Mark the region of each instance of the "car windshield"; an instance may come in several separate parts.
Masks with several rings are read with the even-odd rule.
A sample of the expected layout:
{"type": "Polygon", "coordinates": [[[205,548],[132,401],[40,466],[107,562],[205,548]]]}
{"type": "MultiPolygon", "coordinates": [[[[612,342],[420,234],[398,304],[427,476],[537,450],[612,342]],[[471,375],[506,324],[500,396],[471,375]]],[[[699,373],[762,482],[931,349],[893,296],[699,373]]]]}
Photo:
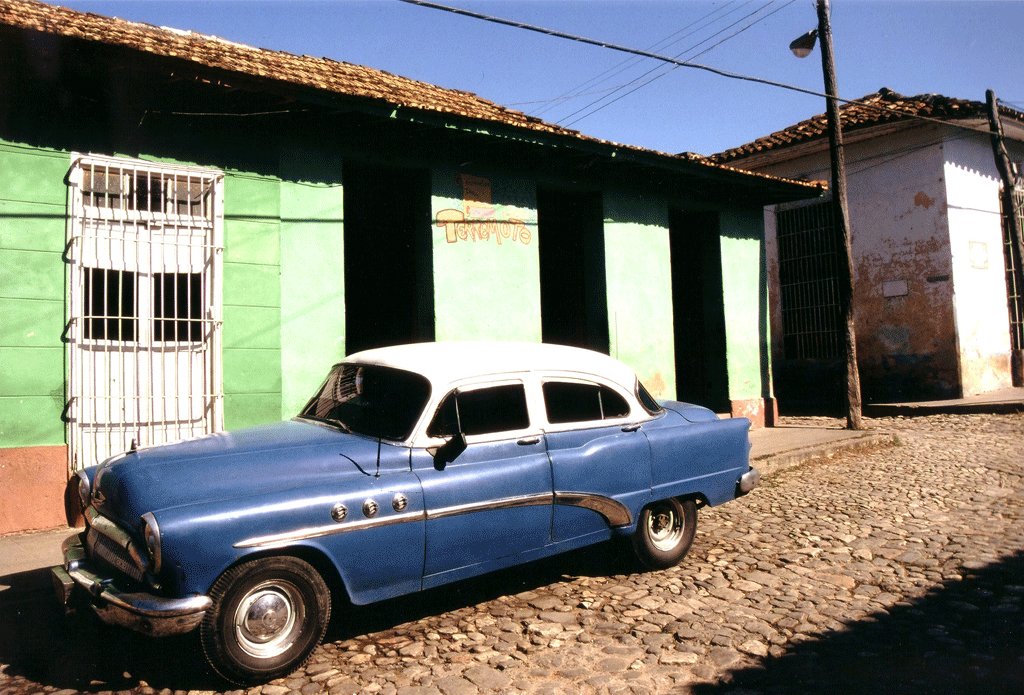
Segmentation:
{"type": "Polygon", "coordinates": [[[406,440],[411,433],[430,395],[430,382],[421,375],[388,367],[344,363],[334,367],[318,393],[309,401],[299,417],[332,424],[346,431],[393,440],[406,440]]]}

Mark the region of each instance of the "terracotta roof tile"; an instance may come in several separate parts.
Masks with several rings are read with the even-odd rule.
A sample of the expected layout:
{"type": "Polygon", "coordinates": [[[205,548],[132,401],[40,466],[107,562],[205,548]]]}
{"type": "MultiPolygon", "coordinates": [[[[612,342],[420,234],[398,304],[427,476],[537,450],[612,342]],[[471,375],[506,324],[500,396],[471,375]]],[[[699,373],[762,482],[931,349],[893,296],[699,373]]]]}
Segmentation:
{"type": "MultiPolygon", "coordinates": [[[[958,99],[935,94],[925,94],[907,97],[884,87],[877,92],[840,107],[840,118],[844,132],[882,124],[909,120],[920,115],[941,120],[956,120],[984,118],[986,114],[986,105],[981,102],[958,99]]],[[[710,156],[711,161],[723,163],[741,159],[756,154],[826,137],[827,122],[825,114],[820,114],[784,129],[767,135],[745,144],[710,156]]],[[[1000,106],[1002,115],[1024,122],[1024,113],[1000,106]]]]}
{"type": "Polygon", "coordinates": [[[653,155],[672,161],[685,161],[709,168],[737,173],[751,178],[778,181],[801,186],[811,186],[807,183],[738,169],[691,152],[672,154],[601,140],[502,106],[469,92],[447,88],[399,76],[380,70],[326,58],[294,54],[249,46],[213,36],[76,11],[31,0],[0,0],[0,25],[125,48],[161,57],[182,59],[203,66],[285,82],[331,93],[380,101],[400,107],[442,113],[539,132],[569,137],[581,141],[604,144],[637,153],[653,155]]]}
{"type": "Polygon", "coordinates": [[[443,112],[474,119],[496,122],[537,131],[579,136],[577,132],[528,116],[467,92],[449,89],[362,66],[328,59],[257,48],[212,36],[112,18],[27,0],[0,0],[0,24],[132,49],[158,56],[183,59],[208,67],[259,76],[340,94],[384,101],[397,106],[443,112]]]}

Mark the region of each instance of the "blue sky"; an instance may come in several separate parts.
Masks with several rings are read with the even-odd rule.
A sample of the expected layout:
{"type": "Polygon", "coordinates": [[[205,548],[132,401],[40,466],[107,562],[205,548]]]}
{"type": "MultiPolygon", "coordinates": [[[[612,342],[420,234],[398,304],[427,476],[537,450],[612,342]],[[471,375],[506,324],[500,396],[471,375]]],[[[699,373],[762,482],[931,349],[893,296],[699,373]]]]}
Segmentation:
{"type": "MultiPolygon", "coordinates": [[[[79,10],[201,32],[260,47],[343,60],[466,91],[597,137],[669,152],[692,151],[707,154],[738,145],[824,110],[823,99],[756,84],[730,80],[690,69],[667,70],[649,59],[632,59],[620,53],[389,0],[147,0],[68,0],[59,3],[79,10]],[[661,71],[666,75],[635,89],[661,71]]],[[[1003,100],[1024,110],[1024,1],[833,0],[832,19],[840,96],[854,99],[886,86],[904,94],[933,93],[983,101],[989,87],[1003,100]]],[[[699,0],[440,0],[444,4],[704,63],[719,68],[822,91],[819,51],[803,61],[792,56],[787,43],[816,24],[813,0],[745,0],[710,2],[699,0]]]]}

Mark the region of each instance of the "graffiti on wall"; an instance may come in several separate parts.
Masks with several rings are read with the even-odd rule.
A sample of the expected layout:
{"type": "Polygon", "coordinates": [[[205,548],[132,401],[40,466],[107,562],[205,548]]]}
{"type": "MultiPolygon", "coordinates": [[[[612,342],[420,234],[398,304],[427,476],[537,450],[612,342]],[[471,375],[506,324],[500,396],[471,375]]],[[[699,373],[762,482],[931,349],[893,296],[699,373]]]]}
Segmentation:
{"type": "Polygon", "coordinates": [[[505,241],[527,245],[531,243],[533,234],[524,221],[510,217],[506,218],[501,213],[500,207],[493,204],[490,179],[463,174],[456,176],[463,190],[463,209],[445,209],[438,211],[435,221],[437,227],[444,229],[446,242],[452,244],[462,241],[481,242],[495,241],[500,247],[505,241]]]}

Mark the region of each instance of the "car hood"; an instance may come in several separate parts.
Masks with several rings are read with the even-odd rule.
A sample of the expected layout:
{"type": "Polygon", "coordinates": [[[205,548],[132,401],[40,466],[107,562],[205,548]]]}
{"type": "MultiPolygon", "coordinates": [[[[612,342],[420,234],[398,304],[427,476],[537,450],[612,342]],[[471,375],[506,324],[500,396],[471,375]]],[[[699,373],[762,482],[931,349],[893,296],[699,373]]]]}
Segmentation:
{"type": "Polygon", "coordinates": [[[140,449],[111,459],[101,464],[94,475],[94,502],[103,514],[129,526],[136,526],[141,515],[180,506],[249,496],[315,485],[348,477],[360,477],[376,473],[379,450],[382,470],[408,469],[409,453],[407,448],[386,444],[379,446],[377,440],[350,434],[305,421],[294,420],[270,425],[211,435],[173,444],[140,449]]]}

